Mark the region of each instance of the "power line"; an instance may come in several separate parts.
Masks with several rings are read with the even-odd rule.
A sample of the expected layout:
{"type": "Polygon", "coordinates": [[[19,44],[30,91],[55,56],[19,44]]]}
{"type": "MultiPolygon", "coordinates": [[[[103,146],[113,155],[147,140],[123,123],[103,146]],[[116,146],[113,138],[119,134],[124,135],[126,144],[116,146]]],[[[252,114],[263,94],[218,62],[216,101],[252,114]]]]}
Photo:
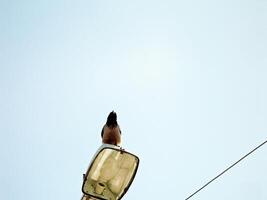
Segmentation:
{"type": "Polygon", "coordinates": [[[186,200],[190,199],[192,197],[203,189],[211,183],[222,175],[230,169],[240,162],[245,158],[251,154],[262,146],[266,143],[267,143],[267,140],[266,140],[248,153],[237,161],[222,172],[218,175],[212,179],[200,188],[185,199],[186,200]]]}

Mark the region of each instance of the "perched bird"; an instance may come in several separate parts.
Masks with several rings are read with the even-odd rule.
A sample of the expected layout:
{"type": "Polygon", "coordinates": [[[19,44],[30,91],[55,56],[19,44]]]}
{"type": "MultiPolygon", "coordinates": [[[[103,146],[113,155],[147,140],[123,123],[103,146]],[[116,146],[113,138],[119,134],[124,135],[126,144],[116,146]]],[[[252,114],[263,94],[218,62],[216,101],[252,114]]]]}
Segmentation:
{"type": "Polygon", "coordinates": [[[107,121],[103,128],[101,133],[102,141],[103,143],[107,144],[118,145],[116,146],[120,145],[121,141],[121,131],[119,126],[117,122],[117,114],[113,111],[108,115],[107,120],[107,121]]]}

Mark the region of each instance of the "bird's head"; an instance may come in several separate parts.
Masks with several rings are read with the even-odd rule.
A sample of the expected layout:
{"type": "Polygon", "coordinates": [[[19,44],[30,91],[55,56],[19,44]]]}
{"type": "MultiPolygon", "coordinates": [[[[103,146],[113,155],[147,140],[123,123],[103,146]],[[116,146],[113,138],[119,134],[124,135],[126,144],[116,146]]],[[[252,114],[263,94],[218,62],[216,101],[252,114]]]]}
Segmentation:
{"type": "Polygon", "coordinates": [[[112,113],[111,111],[107,118],[107,123],[106,123],[108,127],[114,127],[118,125],[117,120],[117,116],[116,112],[112,111],[112,113]]]}

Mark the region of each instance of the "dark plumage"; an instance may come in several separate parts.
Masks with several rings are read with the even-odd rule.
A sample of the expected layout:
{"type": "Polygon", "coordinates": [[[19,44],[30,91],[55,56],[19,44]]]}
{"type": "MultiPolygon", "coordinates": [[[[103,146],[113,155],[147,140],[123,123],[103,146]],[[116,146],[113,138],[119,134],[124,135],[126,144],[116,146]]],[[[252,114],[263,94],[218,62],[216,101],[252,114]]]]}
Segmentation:
{"type": "Polygon", "coordinates": [[[103,144],[104,143],[108,144],[119,145],[121,142],[121,131],[119,126],[117,122],[117,114],[113,111],[108,115],[107,120],[107,121],[103,128],[101,134],[103,144]]]}

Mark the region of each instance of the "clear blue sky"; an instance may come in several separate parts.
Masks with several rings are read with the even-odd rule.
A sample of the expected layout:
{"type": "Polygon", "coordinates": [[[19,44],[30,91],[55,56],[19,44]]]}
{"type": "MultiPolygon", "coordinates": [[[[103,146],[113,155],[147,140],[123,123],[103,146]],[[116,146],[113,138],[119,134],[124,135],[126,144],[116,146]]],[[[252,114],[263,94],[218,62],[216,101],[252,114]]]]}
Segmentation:
{"type": "MultiPolygon", "coordinates": [[[[124,199],[129,200],[137,200],[184,199],[190,194],[224,169],[267,138],[267,2],[263,0],[189,1],[167,0],[163,1],[153,0],[76,1],[60,0],[35,1],[31,0],[19,1],[0,0],[0,7],[0,181],[0,199],[11,200],[19,199],[26,200],[75,200],[81,197],[82,175],[86,170],[91,158],[101,143],[100,132],[109,112],[115,109],[123,132],[123,144],[124,148],[138,155],[141,160],[140,167],[134,182],[124,199]]],[[[267,200],[267,194],[267,144],[251,156],[193,198],[197,200],[267,200]]]]}

